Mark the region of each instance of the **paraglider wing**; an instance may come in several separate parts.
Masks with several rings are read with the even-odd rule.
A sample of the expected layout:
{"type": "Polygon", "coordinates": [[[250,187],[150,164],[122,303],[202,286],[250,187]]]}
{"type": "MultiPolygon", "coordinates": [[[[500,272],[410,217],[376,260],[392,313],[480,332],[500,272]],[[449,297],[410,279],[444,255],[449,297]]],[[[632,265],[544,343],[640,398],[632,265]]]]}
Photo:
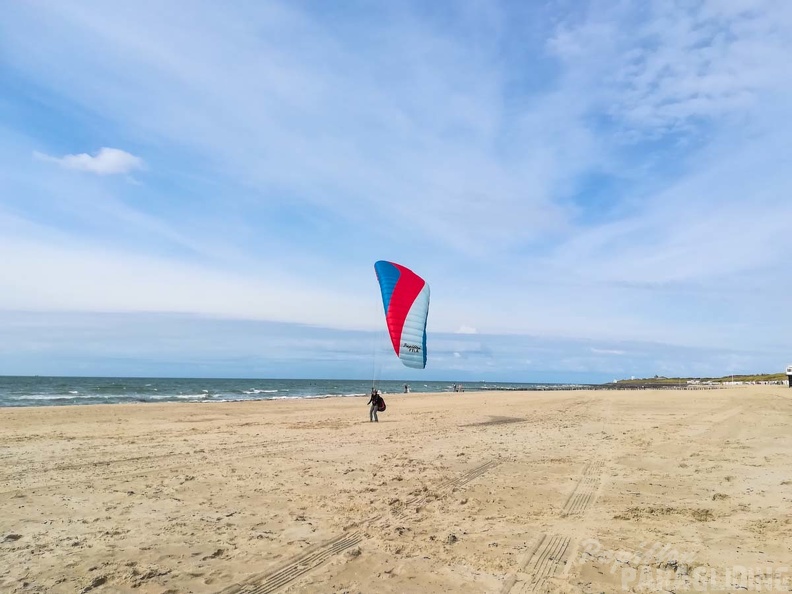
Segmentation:
{"type": "Polygon", "coordinates": [[[388,261],[377,261],[374,266],[381,290],[387,325],[394,350],[396,354],[405,366],[420,369],[425,368],[427,359],[426,348],[426,327],[430,294],[428,284],[420,277],[406,267],[388,261]]]}

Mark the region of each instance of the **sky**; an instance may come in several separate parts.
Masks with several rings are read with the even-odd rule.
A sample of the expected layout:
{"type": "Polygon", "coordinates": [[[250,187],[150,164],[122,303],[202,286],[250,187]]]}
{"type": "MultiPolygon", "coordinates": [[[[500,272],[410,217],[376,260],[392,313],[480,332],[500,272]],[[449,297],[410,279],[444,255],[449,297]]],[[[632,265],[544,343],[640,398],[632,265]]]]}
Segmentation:
{"type": "Polygon", "coordinates": [[[792,4],[784,0],[652,0],[641,2],[587,0],[422,2],[184,1],[73,1],[0,2],[0,374],[361,378],[598,382],[633,376],[702,376],[781,371],[792,361],[790,316],[792,233],[792,79],[787,73],[792,47],[792,4]],[[425,278],[431,287],[426,370],[408,370],[388,350],[381,299],[372,265],[381,259],[399,262],[425,278]]]}

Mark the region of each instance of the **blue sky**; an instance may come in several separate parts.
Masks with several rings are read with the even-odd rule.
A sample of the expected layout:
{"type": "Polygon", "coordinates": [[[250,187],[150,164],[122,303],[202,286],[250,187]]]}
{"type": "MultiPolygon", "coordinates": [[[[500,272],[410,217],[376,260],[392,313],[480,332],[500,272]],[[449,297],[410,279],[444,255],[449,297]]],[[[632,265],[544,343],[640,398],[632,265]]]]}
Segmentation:
{"type": "Polygon", "coordinates": [[[418,377],[388,357],[373,262],[382,258],[408,265],[432,285],[426,379],[533,381],[605,381],[618,377],[664,374],[704,375],[780,370],[792,360],[789,314],[792,201],[792,79],[785,74],[792,49],[792,5],[782,0],[467,2],[320,3],[296,2],[7,2],[0,25],[0,330],[0,373],[324,377],[371,377],[374,358],[384,377],[418,377]]]}

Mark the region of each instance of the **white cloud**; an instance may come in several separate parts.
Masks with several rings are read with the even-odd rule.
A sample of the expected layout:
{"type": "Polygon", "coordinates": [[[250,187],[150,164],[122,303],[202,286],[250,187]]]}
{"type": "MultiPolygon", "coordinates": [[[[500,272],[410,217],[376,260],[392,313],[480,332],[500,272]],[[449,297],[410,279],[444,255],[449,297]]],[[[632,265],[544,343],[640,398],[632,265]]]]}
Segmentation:
{"type": "Polygon", "coordinates": [[[620,355],[624,355],[626,351],[611,349],[603,349],[591,347],[591,352],[597,354],[620,355]]]}
{"type": "Polygon", "coordinates": [[[478,332],[476,328],[470,326],[462,325],[457,329],[456,333],[459,334],[477,334],[478,332]]]}
{"type": "Polygon", "coordinates": [[[54,157],[35,151],[34,156],[39,159],[56,163],[66,169],[89,172],[99,175],[110,175],[125,174],[144,168],[144,163],[142,159],[120,149],[104,147],[93,155],[85,153],[66,155],[62,157],[54,157]]]}

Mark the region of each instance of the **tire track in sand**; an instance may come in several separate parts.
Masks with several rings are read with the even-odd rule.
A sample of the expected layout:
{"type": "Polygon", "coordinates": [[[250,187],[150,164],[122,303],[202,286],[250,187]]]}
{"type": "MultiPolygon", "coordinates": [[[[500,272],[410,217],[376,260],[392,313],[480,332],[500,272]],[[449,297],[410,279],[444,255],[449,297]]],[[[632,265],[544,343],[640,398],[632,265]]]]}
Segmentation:
{"type": "MultiPolygon", "coordinates": [[[[533,592],[542,593],[547,592],[549,587],[548,580],[560,574],[566,566],[570,552],[575,547],[571,537],[560,535],[549,535],[543,534],[533,552],[519,564],[517,572],[508,578],[502,590],[502,594],[511,592],[526,593],[533,592]]],[[[560,513],[561,518],[582,516],[596,498],[605,465],[603,458],[597,457],[586,465],[578,482],[566,501],[560,513]]]]}
{"type": "MultiPolygon", "coordinates": [[[[436,491],[452,491],[463,487],[472,481],[493,469],[499,462],[495,460],[490,460],[466,472],[454,479],[448,480],[441,483],[436,487],[436,491]]],[[[418,508],[428,501],[432,494],[414,496],[406,500],[403,507],[392,516],[396,520],[403,520],[408,514],[408,510],[418,508]]],[[[374,519],[380,519],[379,515],[374,519]]],[[[373,523],[371,521],[366,523],[373,523]]]]}
{"type": "MultiPolygon", "coordinates": [[[[273,569],[253,575],[216,593],[218,594],[270,594],[323,565],[333,557],[362,542],[364,537],[360,530],[355,529],[313,546],[304,552],[273,569]]],[[[470,470],[455,478],[440,483],[434,490],[445,491],[461,488],[498,465],[498,461],[490,460],[470,470]]],[[[397,519],[402,519],[407,516],[408,509],[420,506],[427,500],[429,496],[415,496],[405,502],[405,507],[393,516],[397,519]]],[[[371,525],[381,519],[383,515],[377,515],[363,522],[351,526],[356,528],[362,525],[371,525]]]]}
{"type": "Polygon", "coordinates": [[[548,581],[560,573],[567,562],[571,548],[571,538],[560,535],[549,535],[543,534],[533,551],[523,560],[517,573],[509,578],[502,589],[502,594],[507,594],[511,592],[524,593],[547,593],[549,586],[548,581]]]}
{"type": "Polygon", "coordinates": [[[575,516],[579,516],[583,514],[593,502],[599,489],[600,484],[604,467],[604,460],[597,458],[586,466],[575,488],[568,498],[562,510],[561,517],[575,516]]]}
{"type": "Polygon", "coordinates": [[[222,590],[217,594],[268,594],[277,590],[314,569],[322,565],[332,557],[360,543],[363,539],[363,535],[358,531],[333,538],[310,548],[301,555],[274,570],[254,575],[243,581],[222,590]]]}
{"type": "MultiPolygon", "coordinates": [[[[550,581],[554,577],[569,574],[568,562],[577,545],[572,537],[559,534],[552,535],[542,534],[535,548],[518,565],[518,570],[506,580],[502,589],[502,594],[508,594],[513,591],[519,593],[548,593],[552,585],[550,581]]],[[[589,463],[584,466],[577,484],[566,500],[560,512],[560,518],[575,517],[582,517],[596,500],[602,481],[606,465],[606,458],[610,459],[609,446],[601,446],[589,463]]],[[[611,416],[611,408],[608,403],[603,419],[602,431],[605,432],[611,416]]]]}

